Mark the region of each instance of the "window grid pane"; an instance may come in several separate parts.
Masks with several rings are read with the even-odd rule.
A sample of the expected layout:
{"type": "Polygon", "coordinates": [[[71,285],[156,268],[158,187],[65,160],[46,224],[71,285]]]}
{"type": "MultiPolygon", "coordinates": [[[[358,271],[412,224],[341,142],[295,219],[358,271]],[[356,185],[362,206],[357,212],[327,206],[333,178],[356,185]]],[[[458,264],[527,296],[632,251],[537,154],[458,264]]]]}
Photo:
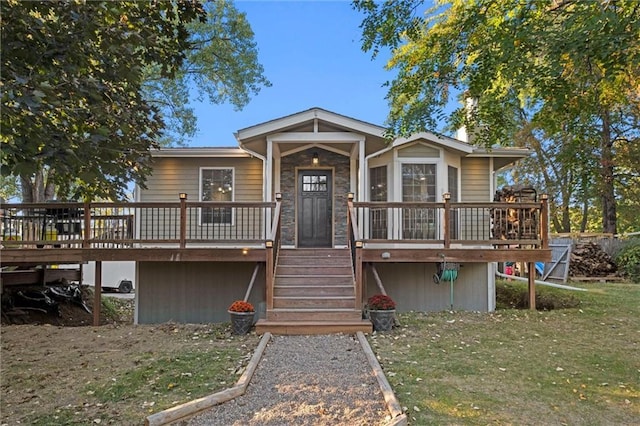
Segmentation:
{"type": "MultiPolygon", "coordinates": [[[[232,169],[207,169],[202,171],[202,188],[201,201],[231,202],[233,199],[233,173],[232,169]]],[[[232,208],[202,208],[202,224],[232,224],[232,208]]]]}

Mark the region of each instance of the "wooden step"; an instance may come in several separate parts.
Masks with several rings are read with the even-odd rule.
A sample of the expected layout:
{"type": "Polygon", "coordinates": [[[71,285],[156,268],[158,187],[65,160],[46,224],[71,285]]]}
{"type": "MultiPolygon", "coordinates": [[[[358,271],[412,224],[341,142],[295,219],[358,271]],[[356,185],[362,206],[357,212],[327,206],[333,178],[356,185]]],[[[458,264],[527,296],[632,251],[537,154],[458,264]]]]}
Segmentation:
{"type": "Polygon", "coordinates": [[[312,265],[319,266],[343,266],[352,268],[350,257],[341,256],[333,257],[318,257],[304,256],[300,257],[294,256],[289,256],[285,257],[279,257],[278,261],[278,265],[308,266],[312,265]]]}
{"type": "Polygon", "coordinates": [[[341,321],[358,320],[362,319],[362,311],[347,308],[337,309],[303,308],[275,308],[266,311],[266,320],[277,321],[341,321]]]}
{"type": "Polygon", "coordinates": [[[296,297],[316,297],[329,296],[354,297],[354,287],[351,285],[324,285],[320,286],[300,285],[276,285],[274,288],[274,296],[277,297],[291,296],[296,297]]]}
{"type": "Polygon", "coordinates": [[[276,277],[280,275],[296,275],[300,276],[313,275],[348,275],[352,274],[352,270],[350,266],[319,265],[296,266],[278,265],[276,268],[276,277]]]}
{"type": "Polygon", "coordinates": [[[280,335],[300,335],[329,334],[340,333],[353,334],[359,331],[366,333],[372,333],[372,324],[369,320],[335,321],[277,321],[261,319],[256,323],[256,331],[259,335],[268,332],[280,335]]]}
{"type": "Polygon", "coordinates": [[[320,248],[299,248],[297,249],[284,249],[280,250],[278,254],[279,258],[286,257],[311,257],[315,258],[326,257],[335,257],[339,256],[351,258],[348,249],[320,248]]]}
{"type": "Polygon", "coordinates": [[[278,297],[274,296],[273,303],[274,308],[288,308],[305,309],[309,308],[320,309],[351,308],[355,307],[355,299],[353,296],[349,297],[341,296],[336,297],[328,296],[324,296],[320,297],[316,296],[301,296],[303,297],[286,296],[278,297]]]}
{"type": "Polygon", "coordinates": [[[370,332],[372,327],[369,321],[362,319],[362,311],[356,308],[354,278],[349,249],[282,249],[278,254],[273,293],[273,308],[267,310],[266,319],[260,320],[256,326],[259,333],[268,331],[281,334],[320,334],[344,332],[351,333],[358,331],[370,332]]]}
{"type": "Polygon", "coordinates": [[[353,286],[354,284],[353,274],[341,275],[309,275],[305,276],[297,275],[276,275],[275,280],[275,286],[282,286],[293,285],[296,286],[306,286],[329,285],[333,286],[338,285],[346,285],[353,286]]]}

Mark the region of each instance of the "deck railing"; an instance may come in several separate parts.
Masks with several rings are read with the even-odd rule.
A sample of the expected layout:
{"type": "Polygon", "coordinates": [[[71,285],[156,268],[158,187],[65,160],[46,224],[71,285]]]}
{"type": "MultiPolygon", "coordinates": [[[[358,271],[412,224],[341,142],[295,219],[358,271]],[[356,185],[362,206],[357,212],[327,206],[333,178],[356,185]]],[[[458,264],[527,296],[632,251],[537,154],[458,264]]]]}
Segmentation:
{"type": "Polygon", "coordinates": [[[148,245],[177,245],[181,247],[217,244],[260,244],[266,241],[273,225],[276,202],[189,202],[185,199],[178,202],[110,202],[5,204],[0,207],[0,233],[4,247],[30,247],[47,248],[52,247],[119,248],[148,245]]]}
{"type": "Polygon", "coordinates": [[[356,223],[355,239],[367,243],[412,243],[439,244],[448,249],[452,244],[465,245],[492,245],[496,246],[523,245],[545,249],[548,243],[547,216],[547,199],[543,196],[540,202],[520,202],[516,203],[496,202],[479,203],[451,202],[447,199],[443,202],[410,203],[406,202],[354,202],[350,204],[351,215],[356,223]]]}

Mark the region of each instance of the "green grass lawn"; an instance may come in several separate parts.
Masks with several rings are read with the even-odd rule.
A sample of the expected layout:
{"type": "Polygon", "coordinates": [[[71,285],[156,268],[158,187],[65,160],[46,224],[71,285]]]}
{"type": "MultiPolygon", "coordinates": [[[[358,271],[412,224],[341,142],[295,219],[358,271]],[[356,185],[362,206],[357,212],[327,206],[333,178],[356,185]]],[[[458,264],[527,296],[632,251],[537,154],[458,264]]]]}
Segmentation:
{"type": "MultiPolygon", "coordinates": [[[[590,292],[574,292],[538,287],[538,298],[559,301],[558,305],[575,307],[536,312],[519,309],[500,309],[491,314],[466,312],[410,313],[399,315],[401,326],[388,333],[371,335],[369,340],[412,424],[421,425],[464,424],[563,425],[623,425],[640,424],[640,285],[616,283],[577,284],[590,292]]],[[[499,283],[499,292],[517,293],[526,291],[526,284],[512,283],[499,283]]]]}
{"type": "MultiPolygon", "coordinates": [[[[538,306],[550,306],[556,309],[533,311],[511,308],[526,299],[526,283],[502,282],[498,284],[499,309],[493,313],[453,312],[399,314],[400,326],[390,332],[368,335],[369,341],[412,425],[640,425],[640,285],[617,283],[574,284],[587,288],[589,292],[572,292],[537,286],[538,306]]],[[[28,424],[94,424],[94,418],[102,418],[107,424],[142,424],[145,416],[180,403],[213,393],[233,385],[260,340],[256,335],[229,337],[228,325],[222,324],[197,331],[175,326],[175,332],[157,333],[164,341],[175,340],[170,350],[163,351],[162,347],[126,354],[128,362],[111,369],[91,369],[91,381],[66,386],[65,398],[83,401],[83,405],[44,410],[34,405],[28,424]]],[[[34,364],[20,363],[23,369],[43,370],[42,359],[34,364]]],[[[29,383],[18,383],[11,380],[16,386],[36,387],[29,383]]],[[[15,391],[27,395],[28,391],[17,387],[15,391]]]]}

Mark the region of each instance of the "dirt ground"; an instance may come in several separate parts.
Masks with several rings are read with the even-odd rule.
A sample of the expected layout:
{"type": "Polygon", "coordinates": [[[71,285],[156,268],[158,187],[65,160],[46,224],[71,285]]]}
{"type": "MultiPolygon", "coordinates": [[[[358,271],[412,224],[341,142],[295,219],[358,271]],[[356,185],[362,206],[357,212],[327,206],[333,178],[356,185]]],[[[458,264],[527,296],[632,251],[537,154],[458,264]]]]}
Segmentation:
{"type": "MultiPolygon", "coordinates": [[[[0,369],[0,425],[33,424],[89,424],[124,424],[120,410],[139,410],[139,419],[157,410],[149,404],[136,407],[127,407],[98,403],[87,389],[93,384],[115,376],[115,371],[131,369],[145,359],[152,358],[161,359],[186,348],[211,347],[224,344],[230,333],[223,328],[212,325],[185,325],[169,323],[152,326],[133,326],[133,300],[113,300],[116,309],[102,316],[102,326],[91,327],[93,316],[77,305],[61,303],[59,317],[35,311],[24,315],[8,315],[3,311],[0,333],[1,348],[0,369]]],[[[92,309],[92,294],[85,300],[92,309]]],[[[252,342],[247,342],[248,348],[253,348],[252,342]]]]}

